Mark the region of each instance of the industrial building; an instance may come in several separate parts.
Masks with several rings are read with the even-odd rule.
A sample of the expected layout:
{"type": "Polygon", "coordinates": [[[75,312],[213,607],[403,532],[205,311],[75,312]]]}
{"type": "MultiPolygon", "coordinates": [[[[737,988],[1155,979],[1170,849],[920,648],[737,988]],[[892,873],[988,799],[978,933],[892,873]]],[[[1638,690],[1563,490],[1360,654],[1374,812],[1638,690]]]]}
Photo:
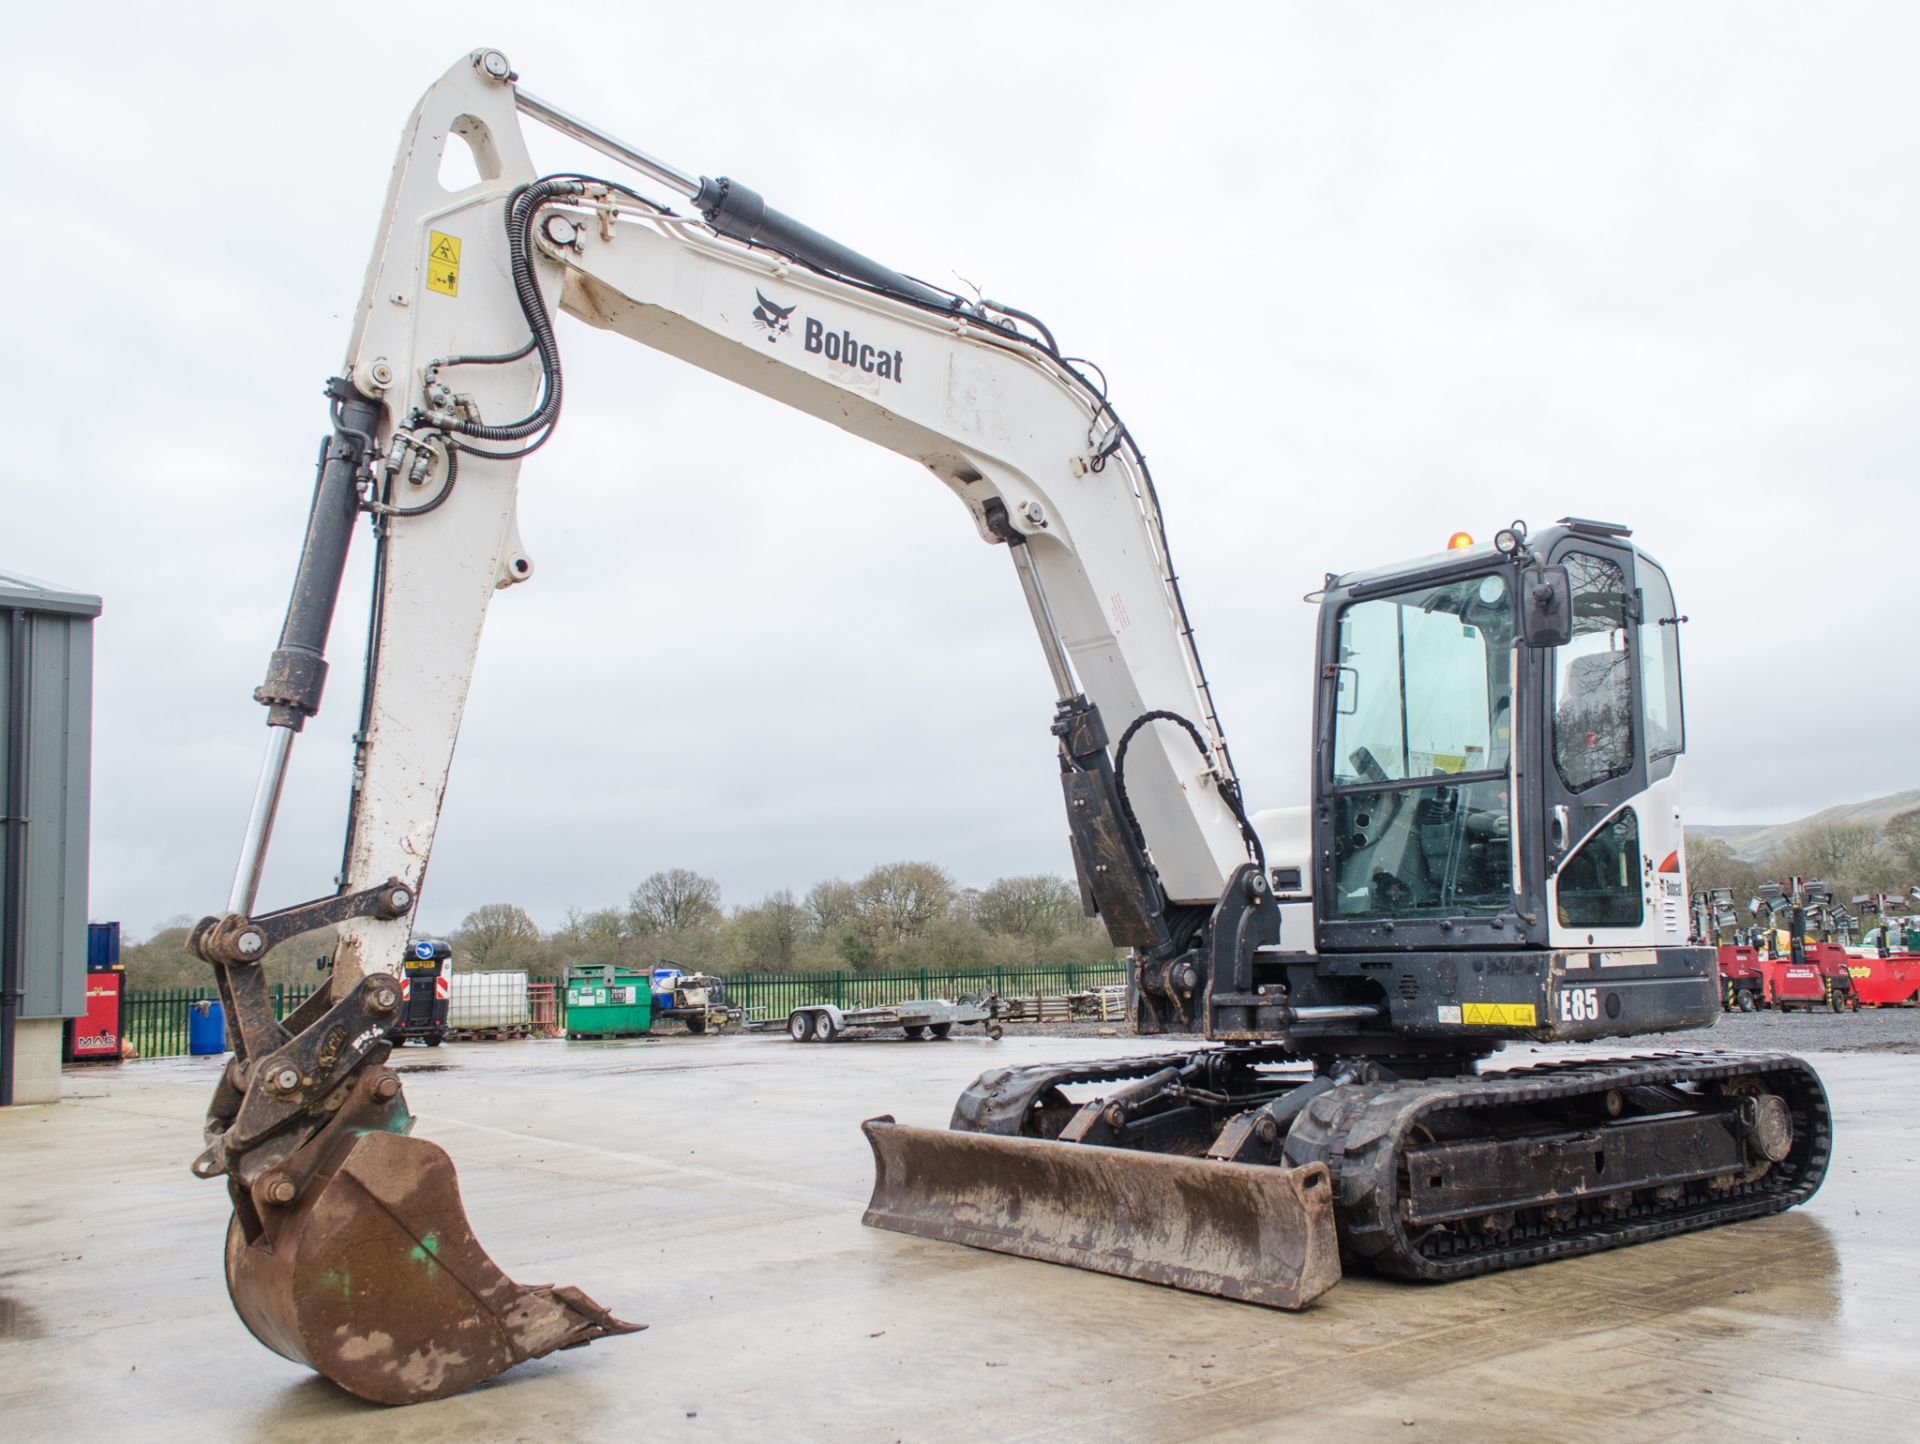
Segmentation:
{"type": "Polygon", "coordinates": [[[93,620],[101,613],[101,598],[9,572],[0,572],[0,824],[4,824],[4,852],[0,867],[0,1105],[58,1101],[65,1022],[86,1010],[93,620]]]}

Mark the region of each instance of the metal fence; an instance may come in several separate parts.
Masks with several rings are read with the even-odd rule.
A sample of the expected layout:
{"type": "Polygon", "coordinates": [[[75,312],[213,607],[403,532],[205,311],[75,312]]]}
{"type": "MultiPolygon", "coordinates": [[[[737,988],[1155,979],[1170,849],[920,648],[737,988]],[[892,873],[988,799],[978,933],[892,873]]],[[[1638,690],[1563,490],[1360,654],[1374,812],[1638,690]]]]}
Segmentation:
{"type": "MultiPolygon", "coordinates": [[[[951,972],[923,970],[892,973],[740,973],[723,977],[729,1004],[746,1010],[750,1018],[782,1018],[795,1007],[827,1002],[845,1008],[877,1006],[918,998],[952,998],[991,991],[1005,997],[1042,997],[1076,993],[1126,982],[1126,964],[1108,964],[1021,968],[996,968],[951,972]]],[[[208,987],[131,991],[126,997],[125,1032],[141,1058],[183,1055],[189,1051],[190,1014],[194,1003],[219,1000],[216,989],[208,987]]],[[[526,1027],[530,1014],[534,1032],[547,1035],[565,1030],[565,991],[550,982],[528,982],[526,1011],[515,1010],[520,1029],[526,1027]]],[[[323,984],[272,984],[270,991],[276,1017],[285,1018],[323,984]]]]}
{"type": "MultiPolygon", "coordinates": [[[[190,1018],[195,1003],[218,1002],[218,992],[211,984],[202,987],[130,991],[125,998],[124,1034],[141,1058],[184,1055],[189,1051],[190,1018]]],[[[270,997],[276,1017],[283,1019],[322,986],[321,984],[270,984],[270,997]]]]}

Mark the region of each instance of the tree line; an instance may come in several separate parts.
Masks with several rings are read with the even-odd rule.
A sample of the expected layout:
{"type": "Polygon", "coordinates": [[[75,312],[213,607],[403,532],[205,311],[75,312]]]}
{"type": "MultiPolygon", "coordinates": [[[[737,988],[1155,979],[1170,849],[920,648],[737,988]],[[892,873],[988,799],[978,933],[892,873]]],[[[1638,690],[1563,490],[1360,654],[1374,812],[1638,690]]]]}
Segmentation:
{"type": "Polygon", "coordinates": [[[563,926],[547,933],[519,906],[499,902],[473,910],[450,940],[464,965],[482,969],[523,969],[540,976],[562,976],[568,967],[612,963],[643,968],[664,960],[708,972],[965,970],[991,967],[1106,963],[1119,956],[1099,921],[1084,917],[1078,888],[1056,875],[1001,877],[982,889],[961,888],[944,868],[926,861],[882,863],[852,883],[838,878],[817,883],[802,896],[780,889],[754,903],[728,908],[717,881],[682,867],[655,872],[640,882],[622,906],[570,911],[563,926]]]}
{"type": "MultiPolygon", "coordinates": [[[[1100,922],[1084,917],[1077,886],[1055,875],[1003,877],[980,889],[960,887],[946,870],[929,862],[907,861],[879,865],[854,882],[834,879],[817,883],[802,896],[780,889],[749,905],[728,907],[716,880],[678,866],[653,873],[636,885],[623,906],[570,910],[560,928],[545,931],[523,907],[502,901],[470,911],[450,939],[457,969],[526,971],[537,978],[558,979],[575,967],[610,963],[649,969],[663,960],[709,972],[964,970],[979,968],[1105,964],[1118,956],[1100,922]]],[[[130,988],[196,987],[212,983],[211,968],[185,951],[190,919],[171,919],[148,940],[122,949],[130,988]]],[[[310,984],[322,980],[334,946],[330,928],[293,938],[275,950],[264,963],[270,982],[310,984]]]]}
{"type": "Polygon", "coordinates": [[[1695,891],[1729,887],[1744,919],[1746,906],[1762,882],[1778,882],[1795,875],[1827,883],[1837,901],[1851,910],[1851,900],[1858,895],[1886,893],[1903,898],[1909,911],[1920,907],[1908,895],[1909,888],[1920,881],[1920,807],[1897,813],[1880,826],[1856,821],[1812,824],[1794,833],[1761,862],[1748,862],[1736,856],[1730,843],[1720,838],[1690,834],[1687,839],[1688,886],[1695,891]]]}

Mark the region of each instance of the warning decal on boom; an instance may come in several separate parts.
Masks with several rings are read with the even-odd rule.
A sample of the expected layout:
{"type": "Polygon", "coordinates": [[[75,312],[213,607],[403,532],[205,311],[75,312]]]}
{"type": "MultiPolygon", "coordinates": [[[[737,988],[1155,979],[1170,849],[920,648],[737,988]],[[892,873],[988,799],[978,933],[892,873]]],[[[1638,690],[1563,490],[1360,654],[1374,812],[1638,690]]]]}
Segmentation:
{"type": "Polygon", "coordinates": [[[457,296],[459,273],[461,242],[459,238],[435,230],[430,232],[430,243],[427,270],[427,284],[429,289],[450,296],[457,296]]]}

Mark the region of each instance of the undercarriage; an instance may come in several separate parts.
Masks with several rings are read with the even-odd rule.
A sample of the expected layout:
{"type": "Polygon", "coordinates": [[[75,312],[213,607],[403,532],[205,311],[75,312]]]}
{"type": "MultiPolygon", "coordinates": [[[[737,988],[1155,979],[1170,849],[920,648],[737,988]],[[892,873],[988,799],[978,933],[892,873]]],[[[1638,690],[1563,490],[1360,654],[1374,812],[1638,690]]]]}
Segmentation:
{"type": "Polygon", "coordinates": [[[961,1096],[949,1131],[912,1129],[878,1119],[865,1126],[878,1166],[868,1224],[1283,1307],[1301,1307],[1338,1280],[1340,1264],[1413,1280],[1443,1281],[1584,1254],[1780,1211],[1810,1198],[1828,1167],[1832,1124],[1823,1085],[1805,1062],[1787,1055],[1672,1052],[1640,1057],[1563,1059],[1475,1073],[1473,1059],[1442,1055],[1381,1059],[1303,1058],[1283,1044],[1255,1044],[1075,1065],[1045,1065],[988,1071],[961,1096]],[[1254,1207],[1264,1234],[1255,1237],[1241,1195],[1260,1186],[1254,1171],[1270,1180],[1254,1207]],[[1208,1277],[1178,1276],[1194,1257],[1214,1261],[1208,1277]],[[1176,1200],[1178,1225],[1169,1231],[1155,1211],[1176,1200]]]}

